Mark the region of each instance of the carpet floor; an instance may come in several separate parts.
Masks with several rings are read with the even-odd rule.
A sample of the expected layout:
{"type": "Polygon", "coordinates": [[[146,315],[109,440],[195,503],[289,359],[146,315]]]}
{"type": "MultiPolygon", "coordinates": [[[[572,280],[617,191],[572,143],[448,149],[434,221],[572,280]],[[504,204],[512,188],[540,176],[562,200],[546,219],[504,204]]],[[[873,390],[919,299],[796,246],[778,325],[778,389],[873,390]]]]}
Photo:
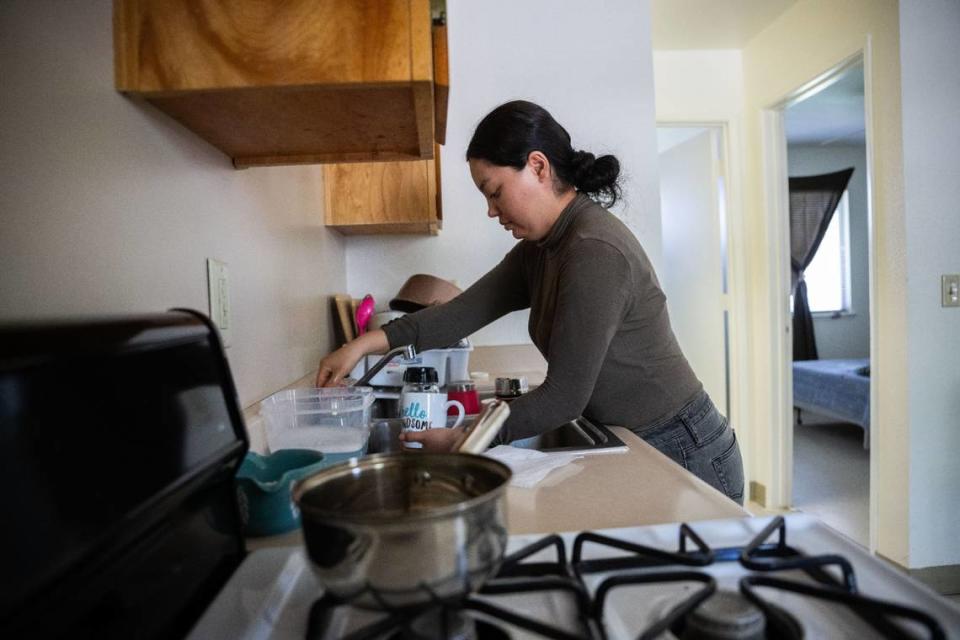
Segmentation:
{"type": "Polygon", "coordinates": [[[794,426],[793,508],[814,515],[864,547],[869,545],[869,451],[862,448],[862,429],[855,425],[835,422],[804,412],[802,424],[794,426]]]}

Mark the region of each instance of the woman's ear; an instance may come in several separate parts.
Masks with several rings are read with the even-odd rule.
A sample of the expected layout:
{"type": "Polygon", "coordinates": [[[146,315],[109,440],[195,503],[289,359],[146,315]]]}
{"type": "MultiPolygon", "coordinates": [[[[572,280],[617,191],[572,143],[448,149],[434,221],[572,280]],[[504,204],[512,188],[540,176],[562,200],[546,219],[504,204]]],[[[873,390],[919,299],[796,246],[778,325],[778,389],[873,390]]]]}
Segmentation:
{"type": "Polygon", "coordinates": [[[534,150],[529,153],[527,157],[527,165],[534,173],[537,177],[539,182],[552,182],[552,172],[549,160],[541,151],[534,150]]]}

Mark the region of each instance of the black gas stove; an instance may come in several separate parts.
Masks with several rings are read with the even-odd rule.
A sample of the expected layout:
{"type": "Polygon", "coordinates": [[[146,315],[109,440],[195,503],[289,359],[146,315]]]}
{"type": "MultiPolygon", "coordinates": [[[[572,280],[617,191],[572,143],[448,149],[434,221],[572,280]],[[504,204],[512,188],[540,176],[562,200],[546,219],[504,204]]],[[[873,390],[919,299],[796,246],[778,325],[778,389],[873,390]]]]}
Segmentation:
{"type": "Polygon", "coordinates": [[[128,638],[149,639],[187,636],[193,639],[468,638],[942,638],[960,635],[960,612],[955,606],[813,518],[798,513],[775,519],[745,518],[541,536],[511,535],[500,572],[477,592],[456,601],[434,600],[418,610],[366,610],[325,597],[300,546],[264,549],[246,554],[233,481],[249,442],[220,338],[205,317],[190,311],[153,315],[0,327],[0,472],[5,490],[5,520],[0,532],[0,637],[128,638]]]}
{"type": "MultiPolygon", "coordinates": [[[[414,609],[391,610],[385,602],[379,618],[351,629],[339,637],[355,640],[385,638],[512,638],[518,635],[565,640],[606,637],[705,639],[793,640],[812,636],[809,621],[811,612],[827,607],[836,625],[828,637],[947,638],[946,624],[957,625],[957,613],[939,618],[917,606],[868,595],[861,591],[852,562],[838,553],[808,553],[788,543],[788,525],[784,517],[775,517],[743,545],[712,547],[697,533],[697,527],[683,524],[676,527],[676,546],[672,549],[635,542],[636,530],[606,533],[583,532],[573,537],[569,556],[564,536],[548,535],[508,554],[498,574],[476,594],[453,601],[434,600],[432,604],[414,609]],[[569,606],[561,621],[533,607],[512,607],[510,597],[538,594],[564,595],[569,606]],[[651,616],[626,629],[621,607],[650,602],[652,593],[674,592],[651,616]],[[793,606],[777,595],[790,594],[793,606]],[[610,616],[618,619],[614,628],[607,622],[610,616]],[[727,578],[731,571],[739,575],[733,582],[727,578]],[[797,608],[795,602],[810,601],[797,608]]],[[[316,640],[331,637],[338,616],[350,616],[351,606],[328,596],[319,598],[310,609],[305,638],[316,640]]],[[[713,530],[717,523],[704,523],[703,530],[713,530]]]]}

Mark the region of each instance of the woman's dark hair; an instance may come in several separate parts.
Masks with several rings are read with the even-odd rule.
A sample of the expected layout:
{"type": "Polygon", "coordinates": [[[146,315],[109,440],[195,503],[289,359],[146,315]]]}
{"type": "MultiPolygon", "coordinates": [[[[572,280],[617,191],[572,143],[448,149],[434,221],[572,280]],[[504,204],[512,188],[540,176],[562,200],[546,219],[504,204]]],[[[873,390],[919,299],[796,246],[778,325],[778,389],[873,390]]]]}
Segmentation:
{"type": "Polygon", "coordinates": [[[466,153],[466,159],[482,159],[499,166],[508,166],[519,169],[525,166],[530,152],[539,150],[548,158],[555,174],[565,185],[570,185],[609,208],[622,196],[618,180],[620,169],[619,161],[612,155],[596,157],[592,153],[573,150],[569,133],[543,108],[531,102],[518,100],[506,103],[496,108],[481,120],[474,133],[466,153]]]}

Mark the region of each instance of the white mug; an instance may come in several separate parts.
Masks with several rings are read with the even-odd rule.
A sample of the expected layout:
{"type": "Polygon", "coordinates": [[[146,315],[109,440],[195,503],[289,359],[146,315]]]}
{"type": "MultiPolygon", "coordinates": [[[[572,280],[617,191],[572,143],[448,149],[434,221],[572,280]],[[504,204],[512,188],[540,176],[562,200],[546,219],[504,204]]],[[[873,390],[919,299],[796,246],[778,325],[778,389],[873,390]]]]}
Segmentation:
{"type": "MultiPolygon", "coordinates": [[[[459,426],[463,421],[465,414],[464,406],[458,400],[447,400],[446,394],[433,392],[404,392],[401,397],[401,416],[403,423],[402,431],[422,431],[430,429],[447,427],[447,411],[450,406],[456,408],[458,415],[451,428],[459,426]]],[[[416,442],[408,442],[404,445],[409,448],[422,448],[422,443],[416,442]]]]}

